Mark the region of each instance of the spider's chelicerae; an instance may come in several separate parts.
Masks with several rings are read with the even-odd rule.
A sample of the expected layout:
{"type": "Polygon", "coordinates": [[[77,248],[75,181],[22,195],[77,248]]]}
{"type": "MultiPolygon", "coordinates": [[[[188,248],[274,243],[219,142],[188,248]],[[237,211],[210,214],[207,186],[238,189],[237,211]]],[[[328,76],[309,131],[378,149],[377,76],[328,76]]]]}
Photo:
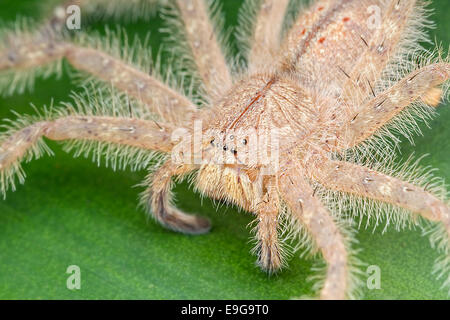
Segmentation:
{"type": "MultiPolygon", "coordinates": [[[[69,142],[68,149],[81,153],[93,153],[96,159],[104,158],[114,167],[148,168],[149,172],[140,201],[149,214],[167,228],[187,234],[202,234],[211,230],[208,219],[182,212],[171,204],[171,189],[174,178],[190,177],[196,189],[204,195],[236,205],[254,214],[257,261],[262,269],[272,273],[283,267],[288,249],[286,238],[300,239],[310,250],[320,252],[327,266],[324,279],[320,284],[320,299],[353,298],[358,281],[351,232],[355,227],[353,210],[382,220],[384,214],[398,227],[430,221],[435,222],[430,237],[442,254],[437,267],[450,285],[450,210],[445,189],[432,174],[421,169],[416,163],[392,166],[399,133],[409,137],[418,129],[414,119],[427,119],[445,96],[450,74],[450,64],[439,52],[427,53],[419,44],[428,39],[423,28],[429,25],[427,3],[421,0],[320,0],[292,14],[295,5],[288,0],[249,0],[244,3],[238,32],[242,53],[238,58],[229,56],[216,23],[217,11],[204,0],[177,0],[160,3],[168,22],[173,45],[182,49],[174,54],[175,69],[171,73],[180,77],[163,82],[153,67],[150,73],[146,70],[144,45],[134,42],[126,50],[114,41],[101,45],[90,37],[73,35],[65,31],[66,7],[72,5],[85,6],[96,2],[78,0],[55,9],[52,17],[37,30],[29,31],[20,28],[4,32],[0,48],[0,69],[5,75],[1,88],[8,93],[22,90],[32,83],[34,76],[59,71],[62,58],[89,77],[92,85],[86,86],[86,93],[74,95],[74,103],[51,109],[36,117],[21,117],[12,121],[0,139],[1,193],[13,188],[16,178],[24,182],[20,162],[49,152],[42,138],[69,142]],[[190,79],[190,85],[183,84],[181,78],[190,79]]],[[[129,2],[145,9],[152,0],[129,2]]],[[[98,1],[113,11],[115,2],[98,1]]]]}

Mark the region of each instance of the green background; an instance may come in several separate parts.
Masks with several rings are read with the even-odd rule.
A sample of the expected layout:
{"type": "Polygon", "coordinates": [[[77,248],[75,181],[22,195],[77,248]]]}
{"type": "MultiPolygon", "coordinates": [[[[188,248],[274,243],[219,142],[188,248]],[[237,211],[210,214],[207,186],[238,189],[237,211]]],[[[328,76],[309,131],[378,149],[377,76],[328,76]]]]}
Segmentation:
{"type": "MultiPolygon", "coordinates": [[[[305,280],[311,273],[312,259],[302,259],[297,255],[292,258],[288,269],[275,276],[269,277],[255,266],[255,257],[248,253],[252,247],[248,225],[252,217],[231,207],[223,206],[218,209],[207,199],[202,200],[183,183],[175,189],[179,207],[186,211],[208,216],[214,224],[210,234],[194,237],[173,233],[164,229],[148,218],[137,207],[138,188],[132,188],[144,178],[145,172],[114,171],[97,166],[84,158],[75,159],[63,152],[58,144],[49,143],[56,155],[24,165],[27,175],[26,183],[0,203],[0,298],[5,299],[285,299],[311,293],[311,283],[305,280]],[[66,287],[66,270],[69,265],[78,265],[81,269],[81,290],[70,291],[66,287]]],[[[431,272],[436,253],[418,230],[397,232],[391,229],[382,236],[381,229],[360,230],[357,236],[362,250],[358,257],[370,265],[378,265],[381,269],[381,290],[364,290],[366,299],[447,299],[446,292],[439,289],[442,282],[435,279],[431,272]]],[[[422,125],[424,135],[416,138],[414,147],[405,142],[402,146],[402,154],[407,155],[414,151],[418,155],[430,153],[423,163],[440,169],[439,175],[450,180],[450,132],[449,128],[450,110],[448,104],[438,107],[440,116],[431,122],[432,130],[422,125]]],[[[62,79],[37,80],[34,92],[0,99],[0,118],[13,117],[9,109],[31,114],[30,101],[39,107],[50,102],[68,101],[68,95],[75,87],[65,74],[62,79]]],[[[433,19],[438,26],[430,34],[448,48],[450,41],[450,2],[446,0],[434,0],[432,6],[436,10],[433,19]]],[[[39,1],[0,0],[0,21],[13,21],[17,15],[36,16],[39,1]]],[[[122,23],[129,33],[143,35],[150,29],[153,52],[157,52],[162,36],[158,31],[162,21],[155,17],[150,22],[122,23]]],[[[236,24],[240,0],[223,0],[227,26],[236,24]]],[[[104,22],[114,27],[115,21],[107,21],[89,26],[102,29],[104,22]]]]}

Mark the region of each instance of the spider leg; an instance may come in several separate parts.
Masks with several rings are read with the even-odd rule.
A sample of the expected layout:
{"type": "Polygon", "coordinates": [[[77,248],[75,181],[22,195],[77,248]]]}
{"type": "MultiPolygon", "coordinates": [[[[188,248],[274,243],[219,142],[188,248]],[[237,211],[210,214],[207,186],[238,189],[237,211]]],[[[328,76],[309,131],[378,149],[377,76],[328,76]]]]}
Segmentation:
{"type": "MultiPolygon", "coordinates": [[[[97,141],[118,144],[116,145],[135,147],[140,149],[170,152],[173,146],[171,139],[172,126],[145,120],[125,118],[93,116],[65,116],[52,120],[35,122],[18,129],[11,127],[10,131],[3,134],[0,138],[0,192],[5,194],[10,184],[14,190],[14,178],[17,173],[22,183],[24,176],[20,167],[20,160],[30,161],[33,157],[37,158],[45,152],[52,153],[43,141],[44,137],[55,141],[68,140],[97,141]]],[[[106,154],[104,156],[114,156],[106,154]]]]}
{"type": "Polygon", "coordinates": [[[314,191],[309,184],[303,177],[302,170],[295,168],[288,168],[279,176],[279,190],[282,198],[286,203],[295,219],[305,226],[314,241],[316,246],[321,252],[327,264],[326,278],[320,294],[320,299],[344,299],[350,294],[351,288],[351,269],[349,265],[349,255],[343,234],[336,224],[332,217],[330,212],[325,208],[319,199],[314,196],[314,191]]]}
{"type": "Polygon", "coordinates": [[[173,177],[180,177],[193,171],[195,167],[191,165],[175,165],[169,159],[155,173],[150,173],[143,184],[149,187],[141,194],[141,203],[154,218],[167,228],[177,232],[194,235],[208,233],[211,227],[210,222],[207,218],[186,214],[182,212],[170,204],[171,200],[171,195],[172,181],[173,177]]]}
{"type": "Polygon", "coordinates": [[[197,107],[187,98],[151,76],[117,59],[111,57],[104,53],[93,49],[70,46],[66,52],[66,57],[73,66],[78,69],[89,73],[106,82],[110,82],[115,87],[149,106],[150,110],[159,115],[165,120],[177,124],[184,124],[191,119],[197,110],[197,107]]]}
{"type": "Polygon", "coordinates": [[[207,94],[211,97],[218,97],[225,93],[232,85],[232,78],[225,57],[219,44],[218,39],[211,21],[207,6],[204,0],[177,0],[177,5],[179,9],[181,17],[184,22],[186,36],[197,67],[204,84],[207,94]]]}
{"type": "Polygon", "coordinates": [[[277,272],[282,267],[283,263],[281,249],[278,237],[277,227],[278,229],[278,217],[280,208],[279,205],[279,197],[275,186],[269,185],[265,198],[258,206],[257,211],[257,225],[255,229],[256,231],[257,247],[253,250],[258,253],[258,264],[262,269],[271,273],[277,272]]]}
{"type": "Polygon", "coordinates": [[[11,39],[9,45],[6,50],[0,52],[0,71],[21,71],[40,67],[59,60],[65,58],[78,70],[86,72],[107,83],[111,83],[120,90],[125,92],[131,97],[147,105],[151,112],[155,112],[167,121],[178,124],[183,124],[192,118],[197,108],[189,99],[169,87],[155,78],[118,59],[92,48],[87,48],[68,43],[62,43],[55,40],[51,33],[42,32],[37,35],[24,35],[18,39],[11,39]]]}
{"type": "Polygon", "coordinates": [[[450,78],[450,63],[436,63],[419,69],[413,72],[385,91],[367,102],[349,119],[347,124],[343,126],[341,138],[342,148],[350,148],[362,142],[372,136],[375,132],[386,124],[397,115],[405,108],[417,100],[427,96],[431,89],[435,88],[442,84],[450,78]]]}
{"type": "MultiPolygon", "coordinates": [[[[450,206],[442,200],[418,186],[370,169],[362,166],[345,162],[333,161],[326,161],[316,166],[316,170],[312,173],[317,180],[325,187],[334,190],[380,201],[404,208],[429,220],[438,223],[436,230],[430,237],[433,247],[435,247],[442,253],[442,257],[438,258],[434,271],[439,273],[438,279],[448,272],[450,265],[450,206]]],[[[448,286],[450,282],[448,275],[443,286],[448,286]]]]}
{"type": "Polygon", "coordinates": [[[406,209],[410,211],[421,215],[429,220],[443,222],[450,232],[450,208],[444,202],[422,188],[363,166],[346,162],[338,161],[325,161],[317,165],[315,170],[311,173],[319,182],[327,188],[334,190],[357,195],[392,204],[406,209]]]}
{"type": "Polygon", "coordinates": [[[264,0],[258,13],[253,31],[251,42],[251,46],[249,54],[249,66],[250,72],[258,70],[258,68],[263,67],[267,64],[267,59],[273,59],[280,45],[280,35],[287,8],[289,4],[289,0],[264,0]]]}

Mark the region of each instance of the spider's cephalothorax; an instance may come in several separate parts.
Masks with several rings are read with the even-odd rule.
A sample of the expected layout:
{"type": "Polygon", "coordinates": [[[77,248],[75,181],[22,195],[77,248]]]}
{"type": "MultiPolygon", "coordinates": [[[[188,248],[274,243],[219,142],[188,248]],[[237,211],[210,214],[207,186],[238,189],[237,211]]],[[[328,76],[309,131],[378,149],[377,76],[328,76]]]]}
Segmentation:
{"type": "MultiPolygon", "coordinates": [[[[394,210],[395,220],[400,227],[406,215],[417,214],[437,224],[432,238],[443,253],[438,266],[446,278],[450,265],[450,213],[446,193],[429,174],[417,175],[417,166],[405,166],[396,171],[389,167],[397,139],[392,139],[391,128],[407,136],[417,128],[413,116],[427,118],[445,95],[450,75],[450,63],[439,54],[426,56],[418,43],[427,39],[422,30],[427,23],[426,4],[419,0],[323,0],[315,2],[291,23],[282,23],[293,9],[287,0],[250,0],[244,5],[239,36],[246,62],[228,61],[210,18],[211,12],[203,0],[178,0],[170,2],[167,17],[174,27],[170,31],[181,50],[178,72],[182,73],[193,66],[192,83],[202,95],[203,108],[197,108],[193,94],[183,95],[160,80],[155,73],[149,74],[132,54],[122,54],[109,43],[105,49],[86,39],[70,41],[61,32],[61,23],[44,24],[35,34],[16,30],[16,36],[7,33],[0,51],[0,69],[14,78],[11,93],[30,69],[53,71],[42,67],[64,58],[76,68],[114,87],[120,93],[108,95],[101,89],[96,97],[89,88],[86,97],[75,95],[75,105],[68,104],[39,118],[21,118],[2,136],[0,148],[1,192],[13,187],[16,174],[23,181],[20,160],[38,156],[47,150],[42,138],[72,141],[68,149],[94,153],[96,159],[103,157],[115,167],[149,168],[151,172],[145,181],[141,202],[151,215],[166,227],[183,233],[200,234],[210,230],[208,219],[183,213],[171,205],[172,178],[192,175],[195,188],[211,198],[227,201],[255,214],[256,251],[259,265],[270,273],[279,270],[285,262],[282,243],[288,225],[295,233],[306,232],[306,242],[322,255],[328,266],[319,297],[326,299],[339,299],[354,296],[356,278],[351,236],[352,222],[343,212],[354,209],[355,199],[389,205],[406,211],[394,210]],[[162,156],[162,164],[156,167],[152,161],[153,150],[162,156]]],[[[142,46],[133,42],[132,53],[142,60],[142,46]]]]}

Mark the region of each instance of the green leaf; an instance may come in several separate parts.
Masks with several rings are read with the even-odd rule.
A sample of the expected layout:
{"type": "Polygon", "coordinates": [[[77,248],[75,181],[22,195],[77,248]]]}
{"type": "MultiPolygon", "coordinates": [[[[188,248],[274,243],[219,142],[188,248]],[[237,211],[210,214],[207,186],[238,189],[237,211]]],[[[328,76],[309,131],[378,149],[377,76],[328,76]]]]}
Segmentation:
{"type": "MultiPolygon", "coordinates": [[[[63,152],[58,144],[50,143],[56,157],[46,157],[25,165],[27,180],[17,191],[8,193],[6,201],[0,201],[0,299],[285,299],[311,293],[311,283],[305,279],[313,274],[311,268],[314,261],[296,255],[290,260],[289,268],[277,275],[269,277],[255,266],[255,257],[250,254],[251,245],[248,225],[252,219],[251,215],[225,205],[216,208],[209,199],[202,200],[183,183],[175,189],[179,206],[184,210],[209,217],[214,225],[211,233],[203,236],[187,236],[167,231],[148,218],[137,207],[138,188],[132,188],[144,178],[145,172],[116,172],[103,168],[99,168],[88,159],[80,158],[75,159],[63,152]],[[81,290],[70,290],[66,288],[67,268],[71,265],[78,265],[81,270],[81,290]]],[[[446,292],[440,289],[442,283],[431,274],[433,263],[438,254],[430,248],[428,240],[415,230],[397,232],[390,229],[383,235],[380,228],[373,233],[371,229],[358,231],[359,248],[364,250],[357,256],[370,265],[378,265],[381,269],[381,290],[364,290],[365,299],[447,299],[446,292]]],[[[440,116],[430,123],[432,128],[423,127],[424,136],[417,137],[415,147],[403,142],[402,151],[406,156],[414,151],[416,155],[431,154],[423,163],[440,169],[439,175],[450,181],[450,129],[450,104],[439,106],[440,116]]],[[[70,90],[75,88],[66,75],[61,79],[37,80],[34,92],[0,99],[0,118],[11,117],[10,109],[23,113],[31,113],[30,101],[38,106],[49,104],[52,98],[57,102],[67,101],[70,90]]],[[[450,41],[450,2],[446,0],[435,0],[432,5],[436,12],[433,18],[437,25],[431,34],[447,48],[450,41]]],[[[0,19],[13,21],[18,13],[29,17],[36,12],[37,1],[21,1],[3,0],[0,4],[0,19]]],[[[162,37],[157,33],[162,21],[156,17],[150,23],[140,22],[123,24],[128,32],[142,34],[151,29],[153,50],[157,51],[162,37]]],[[[240,0],[223,0],[228,25],[235,24],[240,0]]],[[[102,30],[102,22],[93,26],[102,30]]],[[[113,20],[106,22],[114,26],[113,20]]]]}

